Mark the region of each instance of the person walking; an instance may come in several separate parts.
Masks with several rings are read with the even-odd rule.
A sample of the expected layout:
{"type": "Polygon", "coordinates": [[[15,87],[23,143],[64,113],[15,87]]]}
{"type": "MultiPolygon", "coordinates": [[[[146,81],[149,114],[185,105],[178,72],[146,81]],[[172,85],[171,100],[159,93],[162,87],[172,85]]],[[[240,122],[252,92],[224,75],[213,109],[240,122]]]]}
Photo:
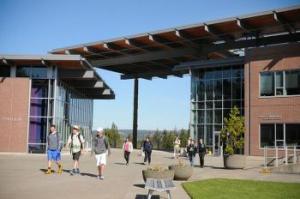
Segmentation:
{"type": "Polygon", "coordinates": [[[57,131],[56,132],[56,127],[53,123],[50,127],[50,131],[48,136],[47,137],[47,146],[48,150],[47,151],[48,167],[47,172],[46,170],[45,174],[51,174],[52,172],[51,168],[52,162],[53,161],[57,164],[58,168],[58,174],[61,174],[62,172],[62,165],[60,161],[61,161],[61,150],[63,146],[62,141],[61,143],[60,137],[57,131]]]}
{"type": "Polygon", "coordinates": [[[130,164],[129,163],[130,155],[133,150],[133,146],[131,140],[130,142],[129,138],[126,138],[125,142],[124,143],[122,148],[124,152],[124,157],[126,161],[126,165],[130,164]]]}
{"type": "Polygon", "coordinates": [[[177,136],[174,142],[174,158],[178,158],[180,154],[180,145],[181,143],[179,137],[177,136]]]}
{"type": "Polygon", "coordinates": [[[189,146],[188,144],[187,147],[187,151],[189,159],[191,166],[195,165],[194,164],[194,158],[196,154],[197,150],[197,149],[194,143],[194,140],[190,140],[189,146]]]}
{"type": "Polygon", "coordinates": [[[145,154],[144,160],[144,164],[146,164],[147,160],[149,165],[150,165],[151,161],[151,157],[153,146],[150,140],[149,141],[149,137],[147,137],[143,144],[143,150],[145,154]]]}
{"type": "Polygon", "coordinates": [[[204,166],[204,159],[206,152],[206,147],[204,143],[203,142],[202,138],[200,138],[199,141],[198,146],[198,150],[197,148],[200,162],[200,167],[203,168],[204,166]]]}
{"type": "Polygon", "coordinates": [[[104,180],[104,170],[107,163],[107,155],[110,155],[110,146],[108,140],[104,135],[104,131],[102,128],[98,128],[97,131],[96,137],[94,139],[94,144],[93,142],[95,155],[96,160],[96,164],[98,169],[98,179],[103,180],[104,180]]]}
{"type": "Polygon", "coordinates": [[[83,149],[83,145],[85,141],[82,134],[80,132],[80,128],[78,125],[74,125],[72,128],[72,132],[68,139],[67,145],[70,147],[70,151],[72,155],[73,161],[73,168],[70,172],[71,175],[78,175],[80,174],[79,165],[79,159],[81,155],[83,149]]]}

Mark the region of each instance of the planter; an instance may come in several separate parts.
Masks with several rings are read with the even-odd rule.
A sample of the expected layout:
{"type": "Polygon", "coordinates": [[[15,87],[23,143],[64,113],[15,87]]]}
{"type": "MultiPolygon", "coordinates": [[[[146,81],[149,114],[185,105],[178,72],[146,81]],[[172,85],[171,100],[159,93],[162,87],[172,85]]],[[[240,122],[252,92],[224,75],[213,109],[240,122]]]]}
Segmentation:
{"type": "Polygon", "coordinates": [[[246,156],[242,155],[225,155],[223,156],[224,162],[224,168],[231,169],[241,169],[245,168],[246,164],[246,156]]]}
{"type": "Polygon", "coordinates": [[[187,180],[192,176],[193,172],[193,167],[192,167],[189,165],[173,165],[169,166],[170,171],[171,170],[174,170],[174,180],[182,180],[186,181],[187,180]]]}
{"type": "Polygon", "coordinates": [[[160,171],[153,170],[149,170],[149,169],[147,170],[142,170],[143,179],[146,183],[146,179],[148,178],[161,179],[173,179],[174,177],[174,170],[168,170],[168,169],[160,171]]]}

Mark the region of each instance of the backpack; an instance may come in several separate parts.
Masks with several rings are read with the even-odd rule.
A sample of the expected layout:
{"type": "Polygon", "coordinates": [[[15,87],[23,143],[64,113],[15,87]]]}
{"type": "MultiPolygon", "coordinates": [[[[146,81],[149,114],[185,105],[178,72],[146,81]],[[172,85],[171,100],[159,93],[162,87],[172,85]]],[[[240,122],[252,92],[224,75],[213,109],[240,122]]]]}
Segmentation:
{"type": "MultiPolygon", "coordinates": [[[[82,143],[81,136],[83,139],[83,135],[82,137],[81,133],[80,133],[77,135],[80,143],[80,148],[82,151],[83,148],[83,144],[82,143]]],[[[72,133],[71,136],[71,147],[70,147],[72,150],[73,146],[73,139],[74,133],[72,133]]]]}

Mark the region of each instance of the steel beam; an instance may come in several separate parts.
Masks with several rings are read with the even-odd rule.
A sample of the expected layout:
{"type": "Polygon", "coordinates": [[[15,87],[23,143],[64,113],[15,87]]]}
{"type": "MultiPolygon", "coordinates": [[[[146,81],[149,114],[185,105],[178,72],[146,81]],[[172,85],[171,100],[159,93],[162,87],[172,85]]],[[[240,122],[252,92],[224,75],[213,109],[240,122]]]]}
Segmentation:
{"type": "Polygon", "coordinates": [[[276,22],[282,25],[283,25],[283,26],[287,32],[289,32],[291,34],[295,32],[295,28],[281,15],[275,11],[273,11],[273,17],[276,22]]]}

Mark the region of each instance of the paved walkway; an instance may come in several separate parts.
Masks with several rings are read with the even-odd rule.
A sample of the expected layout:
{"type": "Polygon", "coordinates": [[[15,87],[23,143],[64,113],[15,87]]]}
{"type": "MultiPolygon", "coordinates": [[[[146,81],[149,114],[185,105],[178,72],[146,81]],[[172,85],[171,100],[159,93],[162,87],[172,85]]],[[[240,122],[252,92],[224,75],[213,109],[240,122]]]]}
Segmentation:
{"type": "MultiPolygon", "coordinates": [[[[121,151],[115,148],[110,156],[107,169],[105,175],[105,181],[96,180],[96,169],[94,157],[87,153],[81,159],[81,168],[82,176],[70,176],[68,172],[72,165],[71,157],[67,154],[63,156],[63,161],[65,172],[61,175],[56,174],[50,175],[45,175],[42,170],[46,168],[46,159],[45,155],[11,154],[0,154],[0,198],[11,199],[30,199],[39,197],[45,199],[59,198],[70,199],[84,198],[87,199],[99,198],[106,199],[141,199],[146,198],[147,191],[144,188],[141,171],[148,167],[141,164],[142,160],[137,151],[133,152],[129,166],[124,165],[121,151]]],[[[276,174],[263,174],[259,173],[262,159],[249,157],[247,163],[247,168],[243,170],[225,170],[221,168],[222,162],[220,158],[210,157],[206,157],[206,168],[195,167],[191,180],[199,180],[211,178],[232,178],[275,181],[296,182],[300,182],[300,175],[276,174]]],[[[171,153],[153,151],[153,164],[171,165],[175,163],[171,153]]],[[[185,199],[189,198],[180,185],[181,182],[176,181],[176,188],[172,193],[173,199],[185,199]]],[[[152,198],[167,198],[166,193],[154,193],[158,196],[152,198]]]]}

